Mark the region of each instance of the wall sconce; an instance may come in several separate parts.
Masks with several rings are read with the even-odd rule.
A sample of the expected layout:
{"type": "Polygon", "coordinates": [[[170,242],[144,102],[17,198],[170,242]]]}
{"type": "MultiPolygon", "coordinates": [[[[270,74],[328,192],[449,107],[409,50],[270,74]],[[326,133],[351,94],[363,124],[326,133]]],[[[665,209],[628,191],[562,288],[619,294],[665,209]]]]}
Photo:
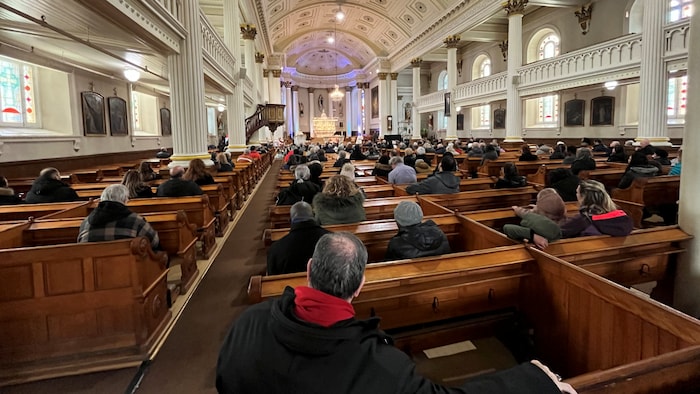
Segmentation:
{"type": "Polygon", "coordinates": [[[226,107],[222,104],[219,104],[217,107],[218,112],[224,112],[225,108],[226,107]]]}
{"type": "Polygon", "coordinates": [[[140,73],[137,69],[131,68],[126,68],[124,71],[124,75],[127,80],[131,82],[137,82],[140,78],[140,73]]]}
{"type": "Polygon", "coordinates": [[[387,131],[392,131],[393,129],[393,116],[389,115],[386,119],[387,119],[387,131]]]}
{"type": "Polygon", "coordinates": [[[592,18],[592,4],[587,6],[582,6],[580,10],[574,13],[578,20],[583,35],[587,34],[589,30],[590,26],[590,22],[592,18]]]}
{"type": "Polygon", "coordinates": [[[507,61],[508,44],[508,40],[505,40],[498,44],[501,50],[504,62],[507,61]]]}

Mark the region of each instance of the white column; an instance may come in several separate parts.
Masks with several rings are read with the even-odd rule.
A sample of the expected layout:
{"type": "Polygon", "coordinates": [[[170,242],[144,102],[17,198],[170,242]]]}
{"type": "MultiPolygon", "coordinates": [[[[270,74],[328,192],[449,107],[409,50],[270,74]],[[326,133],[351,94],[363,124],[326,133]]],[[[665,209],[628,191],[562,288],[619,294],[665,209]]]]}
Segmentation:
{"type": "MultiPolygon", "coordinates": [[[[281,70],[271,69],[272,76],[270,79],[268,89],[269,87],[269,91],[270,103],[277,104],[282,104],[281,95],[281,83],[280,79],[281,75],[281,70]]],[[[284,126],[278,126],[276,130],[271,130],[272,135],[273,134],[272,138],[276,139],[280,138],[283,134],[284,126]]]]}
{"type": "Polygon", "coordinates": [[[412,129],[413,127],[412,136],[413,139],[421,139],[420,129],[421,125],[420,119],[420,115],[418,111],[417,103],[421,95],[420,75],[422,59],[418,58],[411,59],[412,71],[413,94],[412,111],[411,115],[412,119],[412,129]]]}
{"type": "Polygon", "coordinates": [[[246,142],[245,135],[245,119],[243,107],[243,85],[240,79],[240,69],[245,66],[241,62],[241,48],[240,44],[241,32],[241,28],[239,24],[239,11],[237,2],[223,1],[224,23],[224,41],[233,55],[236,62],[233,72],[236,79],[236,85],[232,94],[226,95],[226,111],[227,127],[229,138],[229,150],[242,151],[245,147],[246,142]]]}
{"type": "Polygon", "coordinates": [[[313,119],[315,116],[315,106],[314,93],[315,89],[309,86],[308,91],[309,104],[306,111],[308,115],[309,128],[310,132],[310,137],[313,138],[315,137],[315,132],[313,128],[313,119]]]}
{"type": "Polygon", "coordinates": [[[522,103],[518,91],[519,77],[518,70],[522,65],[522,21],[525,4],[522,0],[509,0],[504,4],[504,8],[508,16],[508,39],[507,62],[507,89],[506,118],[506,137],[504,142],[523,142],[522,135],[522,103]]]}
{"type": "Polygon", "coordinates": [[[354,108],[353,115],[356,122],[356,128],[358,136],[363,134],[363,129],[364,120],[362,116],[362,93],[364,90],[364,83],[360,82],[356,82],[356,104],[354,108]]]}
{"type": "Polygon", "coordinates": [[[287,132],[290,138],[294,139],[293,117],[291,109],[292,109],[292,91],[291,93],[292,81],[284,81],[285,91],[285,106],[286,104],[285,111],[286,115],[285,123],[287,132]]]}
{"type": "Polygon", "coordinates": [[[399,106],[398,101],[398,88],[397,83],[398,73],[390,73],[389,100],[390,109],[388,114],[391,115],[393,120],[393,127],[392,134],[400,134],[399,125],[400,120],[398,114],[399,114],[398,109],[399,106]]]}
{"type": "Polygon", "coordinates": [[[299,106],[298,87],[296,85],[291,87],[292,101],[291,109],[293,122],[293,127],[294,133],[296,136],[299,132],[299,114],[298,110],[299,106]]]}
{"type": "Polygon", "coordinates": [[[653,145],[671,145],[667,136],[667,119],[666,115],[667,97],[667,76],[664,59],[664,46],[665,42],[663,26],[665,22],[668,0],[643,0],[642,46],[641,51],[639,109],[639,127],[637,141],[648,138],[653,145]]]}
{"type": "Polygon", "coordinates": [[[389,132],[387,129],[387,123],[388,107],[386,102],[388,99],[387,83],[386,78],[387,80],[388,73],[380,72],[378,75],[378,79],[379,87],[378,85],[379,97],[379,118],[380,122],[379,127],[379,138],[389,133],[393,134],[393,131],[389,132]]]}
{"type": "MultiPolygon", "coordinates": [[[[457,34],[453,36],[448,36],[444,41],[447,47],[447,63],[448,93],[452,94],[456,86],[457,78],[457,47],[461,39],[457,34]]],[[[449,102],[450,108],[450,115],[448,119],[446,134],[446,140],[457,140],[456,123],[456,114],[454,102],[454,97],[451,97],[449,102]]]]}
{"type": "MultiPolygon", "coordinates": [[[[681,174],[680,197],[679,226],[685,231],[695,237],[684,244],[687,252],[680,255],[675,281],[674,307],[696,318],[700,317],[700,205],[696,203],[700,190],[700,185],[694,175],[694,170],[700,167],[700,136],[693,131],[700,128],[700,111],[687,111],[685,117],[685,131],[683,141],[682,170],[681,174]]],[[[689,46],[688,83],[688,108],[700,108],[700,45],[689,46]]],[[[688,42],[700,42],[700,12],[696,11],[692,17],[689,32],[688,42]]]]}
{"type": "Polygon", "coordinates": [[[172,136],[174,154],[171,158],[170,166],[182,165],[187,166],[190,160],[198,158],[203,160],[208,165],[213,165],[207,150],[207,124],[204,91],[204,82],[202,48],[202,37],[200,33],[199,6],[199,1],[187,1],[182,5],[182,22],[187,31],[196,33],[187,35],[180,45],[181,53],[168,56],[168,66],[170,75],[172,136]]]}
{"type": "MultiPolygon", "coordinates": [[[[236,125],[230,134],[229,150],[241,152],[247,147],[247,142],[245,124],[246,113],[244,104],[243,93],[244,82],[245,78],[251,78],[253,69],[253,41],[257,33],[255,26],[251,25],[239,25],[239,29],[240,35],[236,36],[231,44],[237,51],[239,60],[241,59],[241,55],[244,54],[245,62],[240,65],[238,77],[238,84],[235,94],[235,104],[238,109],[238,113],[231,113],[231,122],[236,125]],[[244,39],[245,49],[241,52],[240,41],[241,36],[244,39]],[[245,76],[243,76],[243,70],[245,70],[245,76]]],[[[226,12],[227,7],[235,7],[224,0],[224,9],[226,12]]],[[[225,17],[223,22],[227,23],[229,18],[225,17]]]]}
{"type": "Polygon", "coordinates": [[[344,110],[345,120],[345,131],[346,137],[350,137],[352,134],[352,119],[353,119],[352,115],[353,111],[352,98],[352,86],[345,86],[345,106],[344,110]]]}
{"type": "Polygon", "coordinates": [[[247,76],[252,82],[256,82],[255,62],[255,58],[254,41],[256,34],[255,26],[244,31],[244,27],[241,27],[242,32],[244,41],[245,61],[245,67],[247,71],[247,76]]]}

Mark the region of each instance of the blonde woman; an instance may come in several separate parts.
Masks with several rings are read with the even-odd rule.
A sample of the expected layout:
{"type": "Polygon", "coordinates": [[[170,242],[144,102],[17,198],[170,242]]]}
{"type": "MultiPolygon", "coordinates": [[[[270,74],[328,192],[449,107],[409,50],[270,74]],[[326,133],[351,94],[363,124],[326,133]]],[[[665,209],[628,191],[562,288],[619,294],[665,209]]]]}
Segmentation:
{"type": "Polygon", "coordinates": [[[321,193],[316,194],[313,199],[313,206],[317,221],[322,225],[353,223],[366,220],[366,216],[363,205],[365,199],[364,195],[354,182],[344,175],[335,175],[326,181],[325,185],[321,193]]]}
{"type": "Polygon", "coordinates": [[[626,236],[632,231],[633,227],[631,220],[624,211],[618,209],[606,191],[604,185],[599,182],[592,180],[582,180],[579,185],[576,191],[578,201],[580,205],[579,214],[565,222],[561,227],[562,231],[562,238],[569,238],[590,235],[599,235],[626,236]]]}

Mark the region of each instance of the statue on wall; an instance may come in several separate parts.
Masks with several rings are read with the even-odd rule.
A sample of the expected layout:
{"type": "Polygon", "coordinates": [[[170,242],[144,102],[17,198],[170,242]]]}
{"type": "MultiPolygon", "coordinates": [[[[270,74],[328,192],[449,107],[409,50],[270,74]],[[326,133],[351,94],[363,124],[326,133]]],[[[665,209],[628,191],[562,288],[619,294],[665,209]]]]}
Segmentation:
{"type": "Polygon", "coordinates": [[[322,113],[326,112],[324,110],[324,101],[323,96],[319,94],[318,101],[318,107],[320,112],[322,113]]]}

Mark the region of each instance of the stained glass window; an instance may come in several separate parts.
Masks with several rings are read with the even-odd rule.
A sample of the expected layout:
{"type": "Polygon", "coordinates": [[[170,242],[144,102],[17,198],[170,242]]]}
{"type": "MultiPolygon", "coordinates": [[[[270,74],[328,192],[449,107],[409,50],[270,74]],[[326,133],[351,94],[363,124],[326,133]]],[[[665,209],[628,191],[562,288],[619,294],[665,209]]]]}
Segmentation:
{"type": "MultiPolygon", "coordinates": [[[[486,105],[479,107],[479,127],[490,127],[490,105],[486,105]]],[[[489,57],[485,57],[480,65],[479,76],[483,78],[491,75],[491,62],[489,57]]]]}
{"type": "Polygon", "coordinates": [[[539,60],[551,58],[559,55],[559,37],[555,34],[549,34],[542,39],[539,46],[538,51],[538,56],[539,60]]]}
{"type": "Polygon", "coordinates": [[[676,78],[670,78],[668,86],[667,107],[667,114],[668,120],[672,123],[676,123],[683,120],[686,113],[687,106],[688,86],[687,76],[683,76],[676,78]]]}
{"type": "MultiPolygon", "coordinates": [[[[538,99],[538,122],[541,124],[558,124],[558,114],[559,108],[558,95],[550,95],[538,99]]],[[[547,34],[540,42],[538,56],[539,60],[551,58],[559,55],[560,48],[559,47],[560,40],[556,34],[547,34]]]]}
{"type": "Polygon", "coordinates": [[[34,75],[34,70],[32,66],[4,59],[0,59],[0,109],[2,116],[0,119],[0,123],[23,127],[37,127],[37,108],[34,75]]]}
{"type": "Polygon", "coordinates": [[[670,0],[669,3],[669,7],[668,18],[669,22],[674,22],[683,19],[690,18],[693,13],[693,0],[670,0]]]}

